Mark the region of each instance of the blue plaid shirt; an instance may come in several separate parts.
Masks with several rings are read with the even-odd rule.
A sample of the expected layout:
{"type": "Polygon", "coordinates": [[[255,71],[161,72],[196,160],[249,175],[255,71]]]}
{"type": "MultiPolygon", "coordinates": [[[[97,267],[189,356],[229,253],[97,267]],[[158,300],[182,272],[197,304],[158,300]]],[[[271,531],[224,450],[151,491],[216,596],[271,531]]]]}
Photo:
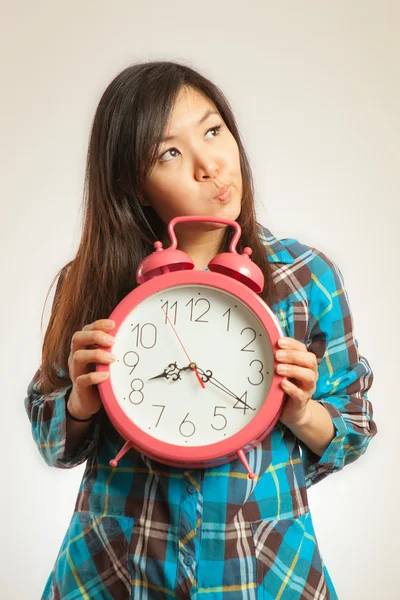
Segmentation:
{"type": "Polygon", "coordinates": [[[321,458],[314,454],[279,421],[268,437],[247,455],[251,469],[257,474],[251,481],[239,460],[215,468],[188,470],[164,466],[131,449],[113,469],[109,463],[124,443],[112,426],[102,408],[82,445],[70,457],[65,454],[66,432],[65,399],[72,386],[47,394],[41,394],[38,371],[29,385],[25,404],[36,444],[46,463],[54,467],[69,468],[87,462],[70,523],[41,600],[118,599],[206,598],[210,600],[297,599],[317,600],[338,598],[319,549],[308,504],[307,488],[360,457],[377,431],[367,393],[374,378],[369,363],[359,352],[343,278],[337,266],[322,253],[293,239],[277,240],[268,229],[260,226],[259,234],[272,268],[280,299],[272,308],[285,334],[302,342],[317,356],[319,375],[314,399],[322,403],[330,414],[336,430],[334,438],[321,458]]]}

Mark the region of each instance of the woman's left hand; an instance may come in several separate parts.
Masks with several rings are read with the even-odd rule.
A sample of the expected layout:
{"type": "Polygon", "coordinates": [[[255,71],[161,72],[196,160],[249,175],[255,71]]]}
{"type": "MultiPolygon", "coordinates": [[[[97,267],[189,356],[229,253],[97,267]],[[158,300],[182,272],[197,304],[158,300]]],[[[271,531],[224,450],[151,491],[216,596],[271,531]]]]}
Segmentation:
{"type": "Polygon", "coordinates": [[[316,389],[316,385],[318,378],[318,365],[316,355],[308,351],[304,344],[293,338],[285,337],[278,340],[279,349],[275,355],[278,362],[276,369],[279,374],[284,376],[281,385],[283,390],[287,395],[279,420],[289,427],[298,426],[306,422],[310,414],[310,407],[309,403],[316,389]]]}

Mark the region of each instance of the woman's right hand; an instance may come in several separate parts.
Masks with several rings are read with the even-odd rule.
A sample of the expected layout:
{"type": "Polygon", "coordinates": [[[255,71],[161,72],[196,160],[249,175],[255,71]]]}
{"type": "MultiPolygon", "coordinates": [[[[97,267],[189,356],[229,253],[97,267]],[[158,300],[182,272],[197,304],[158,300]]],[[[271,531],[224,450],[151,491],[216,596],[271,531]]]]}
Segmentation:
{"type": "Polygon", "coordinates": [[[68,361],[69,373],[73,386],[68,401],[68,410],[72,416],[81,419],[87,419],[100,410],[102,403],[97,385],[108,378],[108,373],[96,371],[93,363],[110,364],[116,360],[111,353],[102,349],[101,347],[111,347],[116,341],[106,333],[115,327],[115,322],[108,319],[102,319],[84,326],[81,331],[74,333],[71,343],[71,349],[68,361]]]}

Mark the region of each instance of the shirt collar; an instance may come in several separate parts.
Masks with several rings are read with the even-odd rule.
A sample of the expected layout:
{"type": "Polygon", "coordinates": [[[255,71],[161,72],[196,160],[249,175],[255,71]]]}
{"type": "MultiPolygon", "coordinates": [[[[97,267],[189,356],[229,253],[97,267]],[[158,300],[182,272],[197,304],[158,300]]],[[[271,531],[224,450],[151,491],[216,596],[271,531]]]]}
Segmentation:
{"type": "Polygon", "coordinates": [[[269,229],[260,224],[257,224],[258,228],[259,237],[261,242],[267,250],[267,258],[269,262],[277,263],[292,264],[295,260],[288,251],[282,243],[273,235],[269,229]]]}

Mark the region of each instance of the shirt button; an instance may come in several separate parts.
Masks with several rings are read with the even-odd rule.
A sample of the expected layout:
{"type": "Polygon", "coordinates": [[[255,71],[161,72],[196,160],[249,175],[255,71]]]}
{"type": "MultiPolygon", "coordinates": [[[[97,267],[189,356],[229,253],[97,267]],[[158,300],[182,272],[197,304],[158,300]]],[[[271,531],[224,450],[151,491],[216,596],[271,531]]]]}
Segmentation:
{"type": "Polygon", "coordinates": [[[192,557],[188,556],[185,556],[183,560],[183,561],[186,566],[190,566],[191,565],[193,561],[192,557]]]}
{"type": "Polygon", "coordinates": [[[189,494],[192,494],[196,492],[197,490],[196,491],[196,486],[192,484],[188,486],[187,490],[189,494]]]}

